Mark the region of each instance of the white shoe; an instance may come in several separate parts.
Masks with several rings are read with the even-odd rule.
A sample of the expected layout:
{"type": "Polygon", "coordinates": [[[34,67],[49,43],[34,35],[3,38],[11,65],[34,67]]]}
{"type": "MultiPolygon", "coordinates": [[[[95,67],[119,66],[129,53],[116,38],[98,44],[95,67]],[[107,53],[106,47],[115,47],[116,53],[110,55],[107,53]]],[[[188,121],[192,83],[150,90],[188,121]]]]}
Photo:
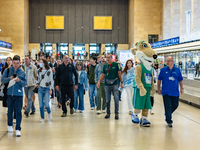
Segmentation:
{"type": "Polygon", "coordinates": [[[52,113],[50,113],[49,115],[48,113],[49,122],[51,122],[52,118],[52,113]]]}
{"type": "Polygon", "coordinates": [[[98,109],[97,114],[101,114],[101,111],[99,110],[98,109]]]}
{"type": "Polygon", "coordinates": [[[153,115],[154,115],[154,111],[152,110],[150,110],[150,114],[153,115]]]}
{"type": "Polygon", "coordinates": [[[16,135],[17,137],[21,137],[21,132],[18,130],[16,130],[16,135]]]}
{"type": "Polygon", "coordinates": [[[8,130],[8,132],[13,132],[13,127],[11,126],[7,126],[8,130]]]}
{"type": "Polygon", "coordinates": [[[84,113],[84,110],[80,110],[80,113],[84,113]]]}
{"type": "Polygon", "coordinates": [[[91,110],[94,110],[94,107],[91,107],[91,110]]]}
{"type": "Polygon", "coordinates": [[[41,118],[40,123],[43,123],[44,121],[44,119],[42,119],[41,118]]]}
{"type": "Polygon", "coordinates": [[[102,113],[106,113],[106,110],[103,110],[102,113]]]}

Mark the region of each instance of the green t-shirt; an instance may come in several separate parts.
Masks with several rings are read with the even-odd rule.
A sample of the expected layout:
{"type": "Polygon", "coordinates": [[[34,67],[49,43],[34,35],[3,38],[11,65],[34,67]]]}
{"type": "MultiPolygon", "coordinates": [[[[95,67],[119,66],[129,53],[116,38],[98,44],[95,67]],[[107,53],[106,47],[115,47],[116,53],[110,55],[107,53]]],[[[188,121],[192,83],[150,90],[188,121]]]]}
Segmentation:
{"type": "Polygon", "coordinates": [[[107,67],[107,63],[103,66],[102,73],[106,74],[105,75],[105,80],[104,84],[106,85],[110,85],[106,83],[106,79],[116,79],[116,81],[112,84],[114,85],[119,83],[118,75],[118,71],[120,71],[121,70],[119,64],[115,62],[112,62],[111,66],[111,68],[109,64],[107,67]],[[108,69],[109,70],[109,74],[108,71],[108,69]],[[109,69],[110,68],[110,71],[109,69]]]}

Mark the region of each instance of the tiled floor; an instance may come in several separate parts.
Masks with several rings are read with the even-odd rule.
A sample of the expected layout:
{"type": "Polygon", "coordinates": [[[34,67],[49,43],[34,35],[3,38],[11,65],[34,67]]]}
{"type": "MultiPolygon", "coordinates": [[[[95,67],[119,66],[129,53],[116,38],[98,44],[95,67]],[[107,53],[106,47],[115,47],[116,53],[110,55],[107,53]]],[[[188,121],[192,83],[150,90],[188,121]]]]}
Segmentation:
{"type": "Polygon", "coordinates": [[[12,135],[7,133],[6,116],[6,109],[1,107],[0,108],[0,150],[9,150],[13,149],[22,150],[60,150],[64,149],[71,150],[114,150],[178,150],[200,150],[200,109],[181,103],[178,109],[173,115],[174,123],[172,129],[168,128],[164,120],[164,112],[162,98],[160,95],[155,95],[154,115],[149,115],[149,119],[152,124],[150,128],[146,128],[135,125],[131,122],[131,118],[128,114],[128,108],[126,100],[126,95],[124,92],[122,101],[120,103],[120,118],[117,122],[114,118],[114,104],[113,99],[111,108],[112,112],[111,118],[107,120],[104,119],[105,114],[96,115],[96,111],[89,110],[89,107],[88,92],[85,98],[85,107],[86,109],[84,114],[76,113],[72,115],[68,114],[67,118],[60,118],[62,111],[53,104],[53,120],[50,125],[47,120],[43,125],[39,123],[40,118],[39,115],[39,111],[38,100],[36,104],[37,110],[37,114],[28,118],[23,117],[22,124],[22,138],[15,138],[15,131],[12,135]]]}

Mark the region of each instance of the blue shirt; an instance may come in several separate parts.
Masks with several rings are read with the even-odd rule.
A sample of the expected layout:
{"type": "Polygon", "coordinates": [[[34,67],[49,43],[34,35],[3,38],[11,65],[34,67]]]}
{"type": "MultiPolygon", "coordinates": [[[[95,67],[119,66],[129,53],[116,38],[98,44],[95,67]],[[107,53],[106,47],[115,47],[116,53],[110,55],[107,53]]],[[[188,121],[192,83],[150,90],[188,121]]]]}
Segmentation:
{"type": "Polygon", "coordinates": [[[170,71],[169,67],[165,66],[167,67],[162,68],[159,75],[158,80],[162,80],[162,95],[165,95],[166,94],[170,96],[179,96],[179,82],[183,80],[183,79],[180,69],[176,67],[173,67],[170,71]]]}

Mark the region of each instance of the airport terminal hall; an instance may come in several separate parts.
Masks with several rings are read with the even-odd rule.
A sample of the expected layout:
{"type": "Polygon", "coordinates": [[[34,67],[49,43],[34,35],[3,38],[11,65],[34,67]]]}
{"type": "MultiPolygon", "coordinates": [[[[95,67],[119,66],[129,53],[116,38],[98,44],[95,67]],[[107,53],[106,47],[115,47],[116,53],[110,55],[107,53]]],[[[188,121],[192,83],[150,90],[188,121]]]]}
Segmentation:
{"type": "Polygon", "coordinates": [[[0,150],[65,150],[190,150],[200,150],[200,8],[200,0],[0,0],[0,150]]]}

